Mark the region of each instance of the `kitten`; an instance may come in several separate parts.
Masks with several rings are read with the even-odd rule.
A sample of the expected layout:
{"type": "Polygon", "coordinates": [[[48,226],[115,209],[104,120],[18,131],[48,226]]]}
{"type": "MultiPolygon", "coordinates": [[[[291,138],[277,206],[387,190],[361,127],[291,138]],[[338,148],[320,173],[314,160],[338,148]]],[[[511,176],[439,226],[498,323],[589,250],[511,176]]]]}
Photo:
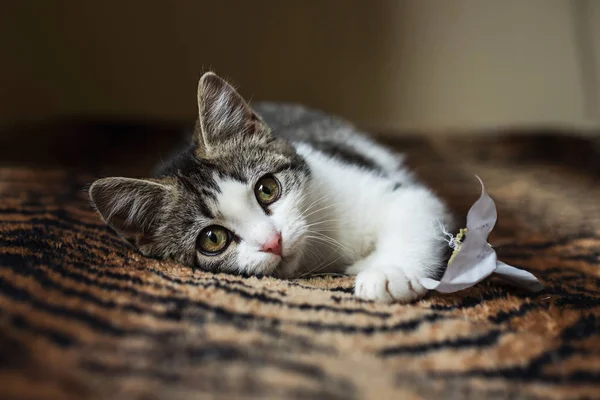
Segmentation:
{"type": "Polygon", "coordinates": [[[418,278],[434,276],[442,268],[446,244],[441,236],[440,223],[447,225],[451,222],[444,204],[429,190],[419,183],[402,165],[401,158],[361,134],[349,123],[300,106],[262,103],[252,109],[230,85],[213,73],[205,73],[199,82],[197,95],[199,114],[190,146],[160,168],[154,179],[106,178],[95,181],[88,192],[103,220],[145,255],[168,258],[209,271],[291,278],[326,272],[356,274],[355,293],[360,298],[381,301],[412,301],[426,293],[418,278]]]}

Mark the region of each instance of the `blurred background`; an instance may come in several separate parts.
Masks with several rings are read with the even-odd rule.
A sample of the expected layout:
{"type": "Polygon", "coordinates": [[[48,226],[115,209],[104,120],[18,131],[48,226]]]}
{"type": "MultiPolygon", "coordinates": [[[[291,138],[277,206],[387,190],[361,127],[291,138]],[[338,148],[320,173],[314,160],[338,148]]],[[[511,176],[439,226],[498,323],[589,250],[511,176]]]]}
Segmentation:
{"type": "MultiPolygon", "coordinates": [[[[133,121],[170,126],[192,122],[196,114],[195,86],[202,71],[213,70],[231,81],[243,95],[254,100],[295,101],[345,117],[365,129],[387,136],[424,132],[443,135],[452,132],[490,133],[500,130],[553,128],[584,135],[594,135],[600,125],[600,0],[430,0],[359,0],[147,1],[25,0],[1,2],[0,9],[0,146],[6,147],[17,137],[41,137],[55,144],[65,140],[56,124],[61,121],[103,121],[113,123],[133,121]],[[53,132],[39,133],[40,126],[53,127],[53,132]]],[[[111,140],[122,139],[123,131],[111,129],[111,140]]]]}

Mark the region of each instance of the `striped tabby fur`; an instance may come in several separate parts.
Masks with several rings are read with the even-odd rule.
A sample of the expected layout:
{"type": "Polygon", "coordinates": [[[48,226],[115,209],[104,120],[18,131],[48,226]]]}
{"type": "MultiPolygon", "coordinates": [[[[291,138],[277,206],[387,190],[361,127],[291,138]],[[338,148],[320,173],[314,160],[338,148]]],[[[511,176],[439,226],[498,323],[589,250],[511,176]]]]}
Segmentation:
{"type": "Polygon", "coordinates": [[[170,399],[237,398],[284,399],[307,398],[353,399],[416,398],[593,398],[600,394],[600,189],[598,175],[571,158],[571,139],[525,138],[520,139],[422,140],[401,142],[418,174],[436,189],[458,212],[465,212],[479,194],[475,173],[482,177],[499,207],[499,222],[492,241],[501,259],[534,272],[548,288],[531,296],[493,280],[453,295],[431,294],[413,305],[386,305],[357,300],[352,295],[352,278],[322,277],[291,281],[212,274],[140,256],[109,230],[91,208],[82,185],[94,177],[61,171],[5,167],[0,172],[0,399],[170,399]],[[552,154],[539,151],[542,146],[555,146],[552,154]]]}

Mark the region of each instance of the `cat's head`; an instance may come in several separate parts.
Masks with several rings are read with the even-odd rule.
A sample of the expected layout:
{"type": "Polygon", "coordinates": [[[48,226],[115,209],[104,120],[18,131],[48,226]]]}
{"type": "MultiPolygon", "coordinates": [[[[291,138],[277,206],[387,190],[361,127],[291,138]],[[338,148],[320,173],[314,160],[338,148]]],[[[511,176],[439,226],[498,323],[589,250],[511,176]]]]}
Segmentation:
{"type": "Polygon", "coordinates": [[[305,246],[306,222],[302,212],[305,189],[310,176],[309,169],[304,161],[287,142],[272,137],[270,129],[231,86],[213,73],[206,73],[200,79],[198,87],[198,102],[199,114],[191,147],[166,166],[157,179],[105,178],[93,183],[89,191],[91,199],[104,221],[145,255],[163,258],[172,258],[184,264],[197,266],[201,269],[255,275],[290,275],[296,268],[305,246]]]}

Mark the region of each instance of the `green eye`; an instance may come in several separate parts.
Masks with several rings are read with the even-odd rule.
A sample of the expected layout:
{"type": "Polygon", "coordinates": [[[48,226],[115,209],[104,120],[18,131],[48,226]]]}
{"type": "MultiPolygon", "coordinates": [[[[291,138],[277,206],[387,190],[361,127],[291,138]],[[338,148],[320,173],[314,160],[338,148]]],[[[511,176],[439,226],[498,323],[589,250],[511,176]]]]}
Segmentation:
{"type": "Polygon", "coordinates": [[[203,254],[211,256],[216,255],[224,251],[230,243],[231,237],[229,231],[221,226],[213,225],[202,230],[199,235],[197,241],[197,247],[203,254]]]}
{"type": "Polygon", "coordinates": [[[281,189],[280,184],[273,176],[267,175],[258,180],[255,186],[254,192],[258,202],[264,206],[269,205],[273,203],[279,199],[281,194],[281,189]]]}

